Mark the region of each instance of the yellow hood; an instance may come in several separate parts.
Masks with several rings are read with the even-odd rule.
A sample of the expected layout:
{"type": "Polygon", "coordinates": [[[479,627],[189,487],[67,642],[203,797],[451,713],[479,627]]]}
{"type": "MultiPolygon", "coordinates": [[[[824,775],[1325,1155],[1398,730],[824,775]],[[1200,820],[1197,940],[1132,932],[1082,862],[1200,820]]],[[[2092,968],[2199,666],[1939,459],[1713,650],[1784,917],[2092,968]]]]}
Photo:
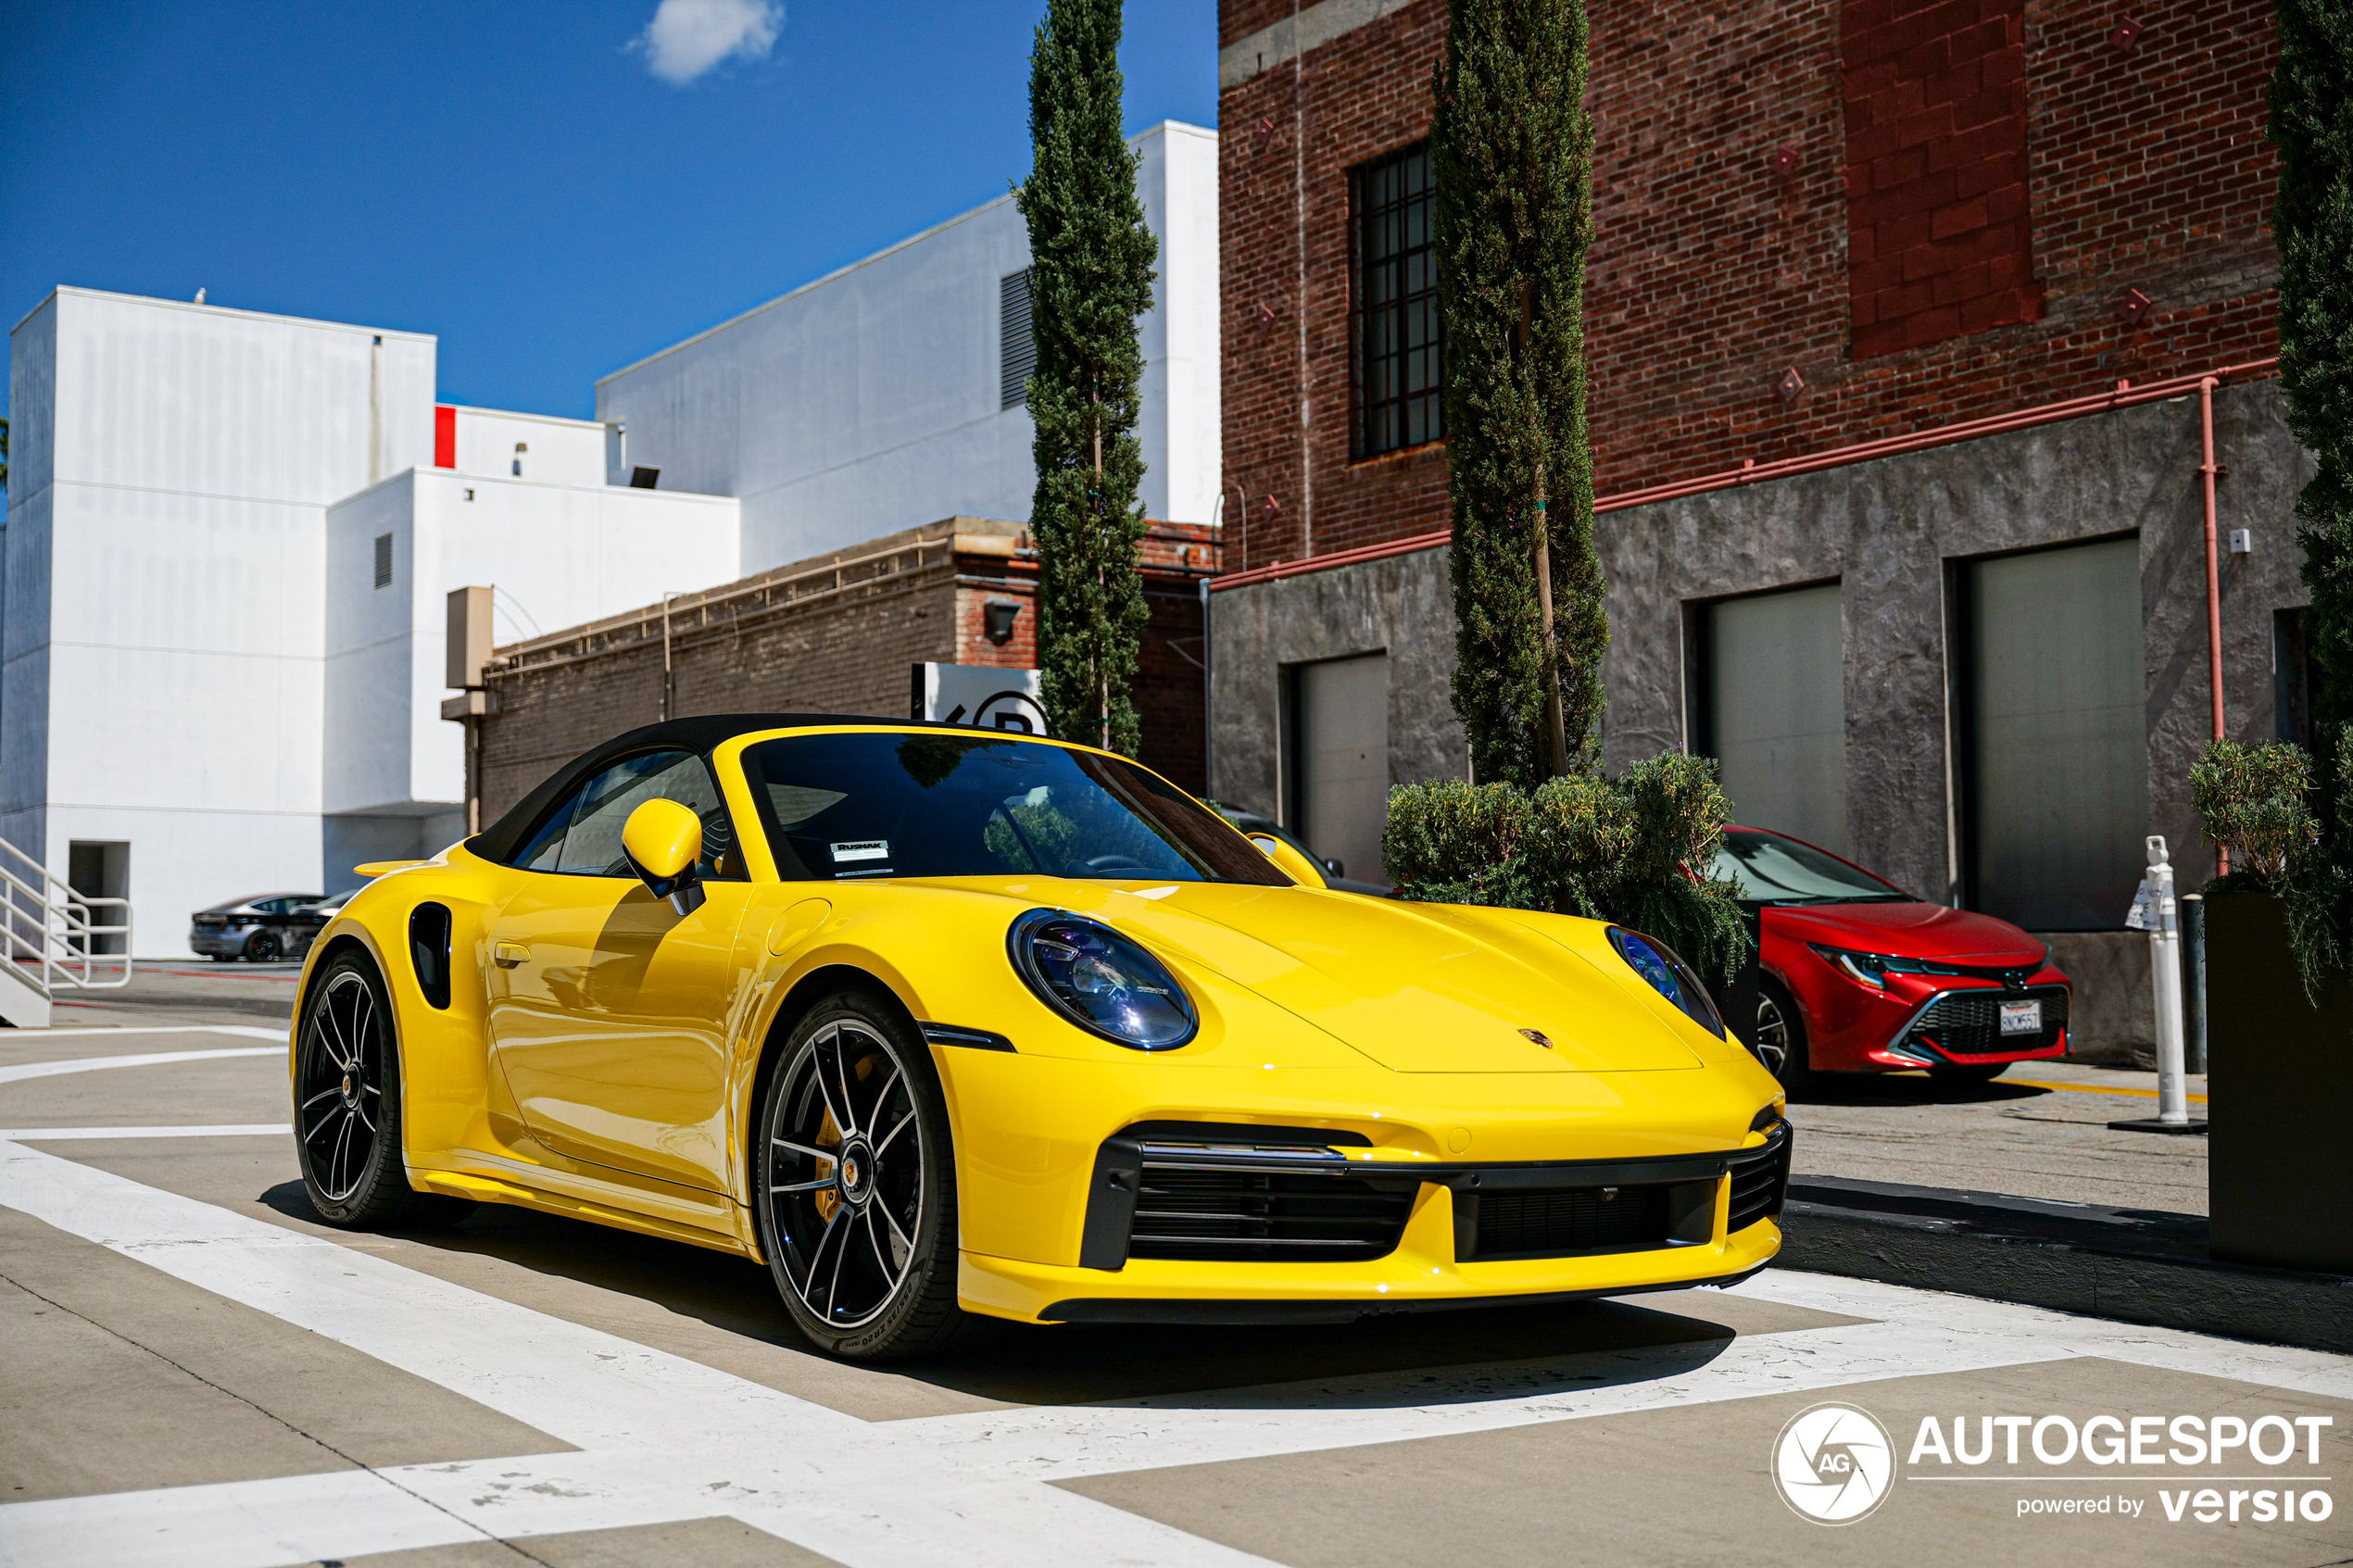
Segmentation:
{"type": "Polygon", "coordinates": [[[1641,998],[1572,944],[1549,939],[1533,927],[1557,922],[1566,932],[1592,925],[1548,917],[1465,911],[1462,924],[1442,909],[1307,890],[1189,884],[1173,890],[1112,888],[1070,903],[1132,932],[1173,960],[1204,966],[1325,1030],[1371,1059],[1397,1071],[1437,1073],[1621,1072],[1697,1068],[1702,1061],[1641,998]],[[1522,1030],[1542,1034],[1550,1047],[1529,1039],[1522,1030]]]}

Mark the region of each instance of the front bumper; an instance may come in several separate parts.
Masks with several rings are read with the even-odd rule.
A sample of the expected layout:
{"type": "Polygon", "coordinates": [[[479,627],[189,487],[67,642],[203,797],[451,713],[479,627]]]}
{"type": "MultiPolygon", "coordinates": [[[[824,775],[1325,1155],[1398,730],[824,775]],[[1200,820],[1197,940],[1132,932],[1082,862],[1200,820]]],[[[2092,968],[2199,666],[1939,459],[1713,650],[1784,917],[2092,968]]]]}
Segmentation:
{"type": "Polygon", "coordinates": [[[1349,1321],[1365,1315],[1624,1294],[1735,1282],[1768,1264],[1780,1248],[1779,1221],[1766,1220],[1708,1244],[1607,1255],[1474,1262],[1456,1261],[1452,1203],[1445,1188],[1425,1185],[1395,1253],[1361,1263],[1237,1263],[1133,1259],[1117,1272],[1034,1263],[966,1252],[959,1256],[959,1302],[969,1311],[1028,1322],[1314,1323],[1349,1321]]]}
{"type": "Polygon", "coordinates": [[[967,1251],[960,1259],[959,1295],[967,1309],[1034,1322],[1333,1323],[1370,1314],[1629,1293],[1730,1283],[1757,1271],[1777,1253],[1793,1149],[1788,1123],[1779,1121],[1734,1151],[1653,1160],[1433,1166],[1376,1160],[1369,1149],[1252,1151],[1114,1137],[1099,1155],[1079,1267],[1036,1263],[967,1251]],[[1187,1180],[1207,1174],[1242,1183],[1271,1176],[1290,1188],[1213,1212],[1218,1199],[1187,1180]],[[1333,1193],[1338,1188],[1386,1188],[1411,1205],[1392,1230],[1333,1193]],[[1335,1226],[1378,1237],[1347,1261],[1316,1261],[1357,1244],[1332,1238],[1335,1226]]]}

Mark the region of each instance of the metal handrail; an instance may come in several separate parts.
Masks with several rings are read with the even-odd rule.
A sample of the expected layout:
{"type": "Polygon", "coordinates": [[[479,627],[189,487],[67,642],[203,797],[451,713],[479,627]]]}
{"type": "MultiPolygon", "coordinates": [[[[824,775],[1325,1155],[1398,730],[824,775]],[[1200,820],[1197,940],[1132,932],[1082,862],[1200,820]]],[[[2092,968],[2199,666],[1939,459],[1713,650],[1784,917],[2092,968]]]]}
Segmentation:
{"type": "Polygon", "coordinates": [[[127,898],[86,896],[54,875],[45,865],[5,839],[0,839],[0,955],[13,972],[48,997],[59,990],[120,988],[128,985],[132,974],[132,910],[127,898]],[[120,952],[98,952],[101,938],[120,937],[120,952]],[[102,924],[95,917],[99,911],[119,912],[119,922],[102,924]]]}

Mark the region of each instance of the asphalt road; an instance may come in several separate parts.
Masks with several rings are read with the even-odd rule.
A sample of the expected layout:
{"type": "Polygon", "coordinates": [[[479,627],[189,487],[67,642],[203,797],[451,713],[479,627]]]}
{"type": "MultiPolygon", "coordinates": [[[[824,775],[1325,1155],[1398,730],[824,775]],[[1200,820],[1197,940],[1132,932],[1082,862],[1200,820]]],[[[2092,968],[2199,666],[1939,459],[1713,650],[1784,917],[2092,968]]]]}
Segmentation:
{"type": "Polygon", "coordinates": [[[0,1564],[692,1564],[1348,1565],[1764,1562],[2325,1563],[2353,1559],[2353,1515],[2338,1507],[2353,1456],[2353,1361],[1843,1280],[1772,1270],[1737,1289],[1287,1330],[1014,1329],[950,1363],[867,1371],[824,1360],[798,1340],[761,1269],[722,1255],[498,1208],[436,1234],[350,1236],[308,1219],[287,1135],[283,1054],[267,1022],[0,1035],[0,1564]],[[2098,1415],[2241,1421],[2291,1456],[2196,1463],[2041,1463],[2031,1443],[1972,1466],[1912,1453],[1923,1421],[2025,1416],[2047,1442],[2098,1415]],[[1889,1444],[1821,1441],[1801,1451],[1864,1475],[1878,1454],[1877,1511],[1837,1529],[1802,1518],[1772,1477],[1784,1424],[1825,1400],[1853,1404],[1884,1425],[1889,1444]],[[2257,1521],[2257,1497],[2286,1486],[2325,1518],[2257,1521]],[[2211,1485],[2219,1516],[2204,1524],[2192,1489],[2211,1485]]]}

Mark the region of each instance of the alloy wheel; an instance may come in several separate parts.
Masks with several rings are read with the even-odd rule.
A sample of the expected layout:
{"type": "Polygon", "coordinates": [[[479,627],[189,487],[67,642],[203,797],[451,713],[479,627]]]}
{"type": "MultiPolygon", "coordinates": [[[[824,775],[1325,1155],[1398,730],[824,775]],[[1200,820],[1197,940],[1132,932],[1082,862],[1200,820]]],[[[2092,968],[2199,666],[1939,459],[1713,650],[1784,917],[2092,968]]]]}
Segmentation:
{"type": "Polygon", "coordinates": [[[275,935],[267,932],[258,934],[249,940],[247,947],[247,958],[251,962],[270,962],[277,960],[280,956],[280,944],[275,935]]]}
{"type": "Polygon", "coordinates": [[[786,1067],[784,1090],[773,1098],[762,1167],[774,1221],[776,1258],[788,1286],[810,1313],[831,1328],[855,1329],[874,1320],[893,1300],[913,1263],[923,1216],[925,1144],[912,1085],[893,1044],[854,1020],[841,1020],[811,1035],[786,1067]]]}
{"type": "Polygon", "coordinates": [[[1783,1075],[1788,1060],[1790,1049],[1790,1023],[1778,1003],[1770,995],[1759,990],[1755,1053],[1763,1066],[1778,1079],[1783,1075]]]}
{"type": "Polygon", "coordinates": [[[367,1173],[383,1119],[384,1026],[371,988],[357,970],[345,969],[332,975],[308,1017],[302,1040],[300,1093],[296,1104],[297,1135],[313,1180],[326,1198],[338,1204],[351,1198],[367,1173]]]}

